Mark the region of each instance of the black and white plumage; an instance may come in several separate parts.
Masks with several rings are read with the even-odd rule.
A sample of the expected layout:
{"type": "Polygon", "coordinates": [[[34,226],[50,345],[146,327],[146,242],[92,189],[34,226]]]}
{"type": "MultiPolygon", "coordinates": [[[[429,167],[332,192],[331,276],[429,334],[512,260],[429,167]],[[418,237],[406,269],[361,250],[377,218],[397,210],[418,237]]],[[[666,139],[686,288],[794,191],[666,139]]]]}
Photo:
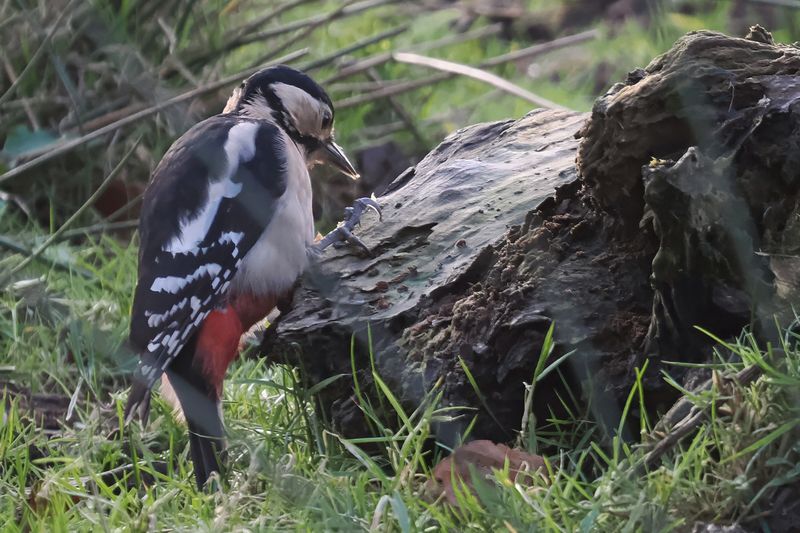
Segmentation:
{"type": "Polygon", "coordinates": [[[218,457],[224,447],[219,401],[222,380],[228,364],[236,355],[239,336],[274,307],[277,298],[289,290],[307,264],[315,236],[309,167],[318,162],[330,163],[355,178],[357,174],[332,137],[334,110],[328,95],[307,76],[289,67],[277,66],[257,72],[236,89],[223,112],[196,125],[173,144],[158,165],[145,194],[140,221],[139,276],[132,310],[130,340],[141,357],[126,410],[126,421],[137,411],[146,419],[151,388],[166,371],[188,422],[197,481],[200,486],[220,465],[218,457]]]}
{"type": "Polygon", "coordinates": [[[280,292],[289,288],[306,265],[306,250],[314,238],[313,220],[310,213],[311,195],[307,169],[300,153],[291,154],[284,135],[276,125],[230,116],[218,116],[201,122],[175,143],[156,170],[141,217],[140,234],[141,241],[139,277],[132,315],[131,340],[142,356],[141,373],[151,387],[208,314],[222,303],[232,283],[264,291],[280,292]],[[252,251],[279,210],[277,223],[256,250],[252,251]]]}

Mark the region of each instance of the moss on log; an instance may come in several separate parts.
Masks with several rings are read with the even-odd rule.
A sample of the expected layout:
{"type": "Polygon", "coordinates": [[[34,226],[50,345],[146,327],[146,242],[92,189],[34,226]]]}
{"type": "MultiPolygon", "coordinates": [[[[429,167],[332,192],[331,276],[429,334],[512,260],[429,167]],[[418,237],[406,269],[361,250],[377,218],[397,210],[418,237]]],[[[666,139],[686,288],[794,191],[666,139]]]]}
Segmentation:
{"type": "MultiPolygon", "coordinates": [[[[376,253],[368,258],[346,247],[324,255],[306,275],[280,320],[264,334],[263,353],[301,366],[311,383],[339,374],[346,375],[320,392],[320,402],[336,429],[353,436],[369,432],[353,394],[350,354],[351,338],[355,339],[355,370],[363,391],[371,389],[370,341],[377,371],[407,407],[417,407],[433,384],[441,380],[444,404],[474,408],[479,415],[472,436],[500,440],[513,438],[522,418],[524,382],[530,382],[547,329],[555,322],[557,347],[554,356],[575,350],[561,372],[537,386],[534,410],[539,421],[560,409],[569,389],[578,404],[589,405],[597,421],[617,424],[622,401],[634,379],[633,369],[651,359],[646,385],[652,408],[670,403],[676,394],[659,376],[661,360],[705,360],[712,342],[693,327],[701,325],[722,336],[735,336],[747,325],[768,338],[771,319],[797,300],[800,241],[800,82],[800,49],[773,44],[768,33],[757,27],[746,40],[709,32],[694,32],[679,40],[672,49],[600,97],[590,115],[538,110],[520,120],[470,126],[450,136],[414,169],[400,176],[380,200],[386,207],[383,223],[368,219],[358,233],[376,253]],[[461,364],[468,366],[483,396],[477,396],[461,364]]],[[[435,428],[438,440],[452,444],[471,421],[470,415],[435,428]]],[[[693,378],[673,371],[680,380],[693,378]]]]}

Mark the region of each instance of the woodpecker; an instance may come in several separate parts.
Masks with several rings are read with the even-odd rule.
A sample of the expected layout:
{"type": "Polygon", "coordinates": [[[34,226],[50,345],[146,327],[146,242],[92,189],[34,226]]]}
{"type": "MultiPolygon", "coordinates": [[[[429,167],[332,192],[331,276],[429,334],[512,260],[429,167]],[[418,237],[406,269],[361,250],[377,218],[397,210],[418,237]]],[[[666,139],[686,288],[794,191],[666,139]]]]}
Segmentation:
{"type": "MultiPolygon", "coordinates": [[[[137,414],[146,424],[152,387],[161,378],[163,394],[176,397],[188,427],[191,454],[197,486],[202,488],[212,472],[220,472],[224,461],[225,440],[221,407],[222,385],[228,366],[237,357],[241,336],[275,307],[278,300],[289,292],[316,249],[309,168],[318,163],[327,163],[355,179],[359,175],[334,139],[334,107],[327,93],[306,74],[283,65],[263,69],[247,79],[233,92],[222,113],[196,124],[172,145],[157,166],[144,195],[139,227],[140,243],[137,284],[131,313],[130,342],[140,356],[125,411],[126,424],[137,414]]],[[[350,231],[365,207],[378,207],[372,199],[362,199],[348,214],[348,221],[324,239],[322,247],[340,239],[359,243],[350,231]]]]}

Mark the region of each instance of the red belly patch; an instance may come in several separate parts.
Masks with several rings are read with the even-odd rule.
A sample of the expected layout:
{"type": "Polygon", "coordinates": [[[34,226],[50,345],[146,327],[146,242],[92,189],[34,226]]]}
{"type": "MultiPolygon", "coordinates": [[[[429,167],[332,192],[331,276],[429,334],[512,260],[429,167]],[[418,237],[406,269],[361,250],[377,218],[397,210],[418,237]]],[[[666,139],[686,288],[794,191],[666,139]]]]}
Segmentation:
{"type": "Polygon", "coordinates": [[[215,387],[219,398],[222,393],[222,384],[229,365],[233,362],[238,355],[240,340],[243,334],[259,320],[265,317],[276,306],[277,297],[258,297],[250,295],[238,295],[230,298],[229,304],[225,308],[212,311],[204,321],[199,332],[195,352],[195,359],[194,364],[199,365],[206,380],[215,387]]]}
{"type": "Polygon", "coordinates": [[[203,375],[217,390],[218,398],[222,392],[222,384],[229,365],[236,357],[238,353],[239,341],[243,332],[242,324],[237,314],[229,304],[225,309],[212,311],[203,323],[198,338],[195,353],[195,364],[201,365],[203,375]]]}

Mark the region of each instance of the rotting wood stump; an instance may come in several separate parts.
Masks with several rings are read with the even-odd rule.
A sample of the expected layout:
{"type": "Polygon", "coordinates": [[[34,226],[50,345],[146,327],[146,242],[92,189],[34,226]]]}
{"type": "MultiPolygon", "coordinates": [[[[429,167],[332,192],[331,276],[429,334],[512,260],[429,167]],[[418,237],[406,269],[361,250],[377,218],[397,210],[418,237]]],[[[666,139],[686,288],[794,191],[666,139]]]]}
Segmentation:
{"type": "MultiPolygon", "coordinates": [[[[369,433],[352,390],[351,337],[360,389],[371,390],[368,326],[376,369],[408,409],[417,406],[435,382],[442,380],[443,404],[475,408],[478,418],[471,436],[498,441],[512,439],[522,420],[524,383],[531,381],[546,331],[555,322],[556,355],[576,350],[563,366],[564,379],[579,403],[587,402],[598,422],[615,425],[637,368],[651,360],[645,382],[652,407],[667,406],[676,396],[660,377],[661,361],[700,361],[708,358],[712,342],[693,328],[699,324],[722,336],[735,336],[747,325],[763,336],[770,336],[768,322],[797,299],[800,244],[800,118],[798,113],[800,49],[774,44],[766,31],[756,27],[745,40],[704,31],[688,34],[643,70],[636,71],[598,100],[591,114],[536,110],[520,120],[470,126],[451,135],[415,168],[397,178],[380,200],[385,207],[383,223],[367,217],[358,234],[375,253],[370,258],[349,247],[325,253],[306,275],[278,322],[266,331],[261,350],[271,358],[300,366],[311,384],[338,374],[344,375],[319,393],[320,403],[335,428],[349,437],[369,433]],[[469,368],[484,398],[478,398],[460,362],[469,368]]],[[[558,411],[566,395],[563,380],[554,374],[537,386],[534,409],[538,421],[558,411]]],[[[474,412],[435,429],[438,440],[451,445],[471,421],[474,412]]],[[[667,367],[679,380],[697,378],[667,367]]]]}

